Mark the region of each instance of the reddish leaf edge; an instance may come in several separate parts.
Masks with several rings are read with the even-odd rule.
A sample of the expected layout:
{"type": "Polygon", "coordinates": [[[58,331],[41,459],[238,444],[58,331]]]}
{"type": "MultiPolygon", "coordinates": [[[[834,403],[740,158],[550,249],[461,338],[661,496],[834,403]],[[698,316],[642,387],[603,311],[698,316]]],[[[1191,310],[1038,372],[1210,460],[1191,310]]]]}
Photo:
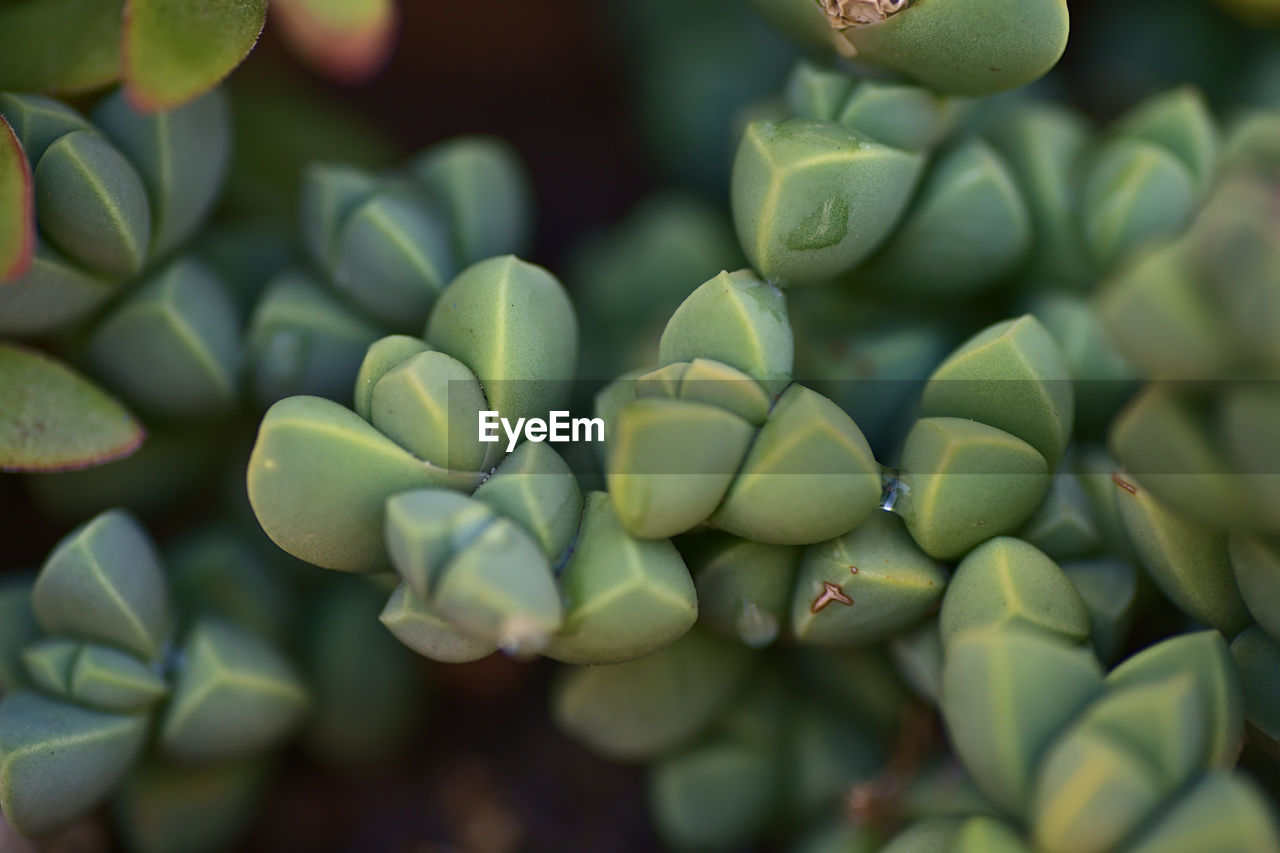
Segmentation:
{"type": "Polygon", "coordinates": [[[309,14],[305,3],[298,0],[272,0],[273,17],[290,47],[318,71],[340,84],[353,85],[367,81],[385,69],[394,54],[398,39],[402,15],[400,6],[394,2],[389,5],[389,14],[375,19],[364,27],[346,31],[329,29],[309,14]]]}
{"type": "Polygon", "coordinates": [[[265,26],[267,16],[264,11],[263,19],[253,40],[232,66],[213,80],[177,99],[168,99],[154,92],[148,92],[145,86],[141,86],[132,74],[132,15],[134,0],[126,0],[122,12],[122,33],[120,77],[126,100],[137,112],[147,114],[168,111],[184,105],[214,89],[239,67],[256,47],[265,26]]]}
{"type": "Polygon", "coordinates": [[[31,166],[23,148],[13,129],[4,117],[0,115],[0,144],[10,148],[16,153],[23,185],[22,202],[24,210],[21,246],[17,256],[5,267],[0,269],[0,285],[6,284],[16,281],[26,274],[34,259],[36,226],[35,219],[33,178],[31,166]]]}
{"type": "MultiPolygon", "coordinates": [[[[43,465],[10,465],[0,464],[0,473],[62,473],[89,469],[113,462],[127,457],[138,451],[148,437],[148,433],[139,419],[113,395],[108,395],[125,411],[135,424],[135,435],[130,441],[104,453],[73,461],[43,465]]],[[[38,349],[10,341],[0,341],[1,346],[27,353],[48,362],[101,389],[80,371],[38,349]]]]}

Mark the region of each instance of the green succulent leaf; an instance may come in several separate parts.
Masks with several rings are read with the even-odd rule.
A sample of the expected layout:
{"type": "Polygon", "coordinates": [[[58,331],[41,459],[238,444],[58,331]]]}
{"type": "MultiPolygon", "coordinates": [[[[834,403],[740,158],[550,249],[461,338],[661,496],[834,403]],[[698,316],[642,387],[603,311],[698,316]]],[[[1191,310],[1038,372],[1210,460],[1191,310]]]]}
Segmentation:
{"type": "Polygon", "coordinates": [[[227,99],[219,90],[169,112],[145,114],[137,112],[122,92],[117,92],[98,104],[92,115],[93,121],[130,161],[138,171],[148,195],[152,217],[151,255],[161,256],[186,241],[207,218],[219,197],[231,160],[231,116],[227,99]]]}
{"type": "Polygon", "coordinates": [[[289,395],[315,395],[337,400],[348,400],[366,350],[383,334],[377,327],[355,315],[306,276],[296,272],[286,272],[271,282],[255,307],[247,338],[247,347],[251,355],[255,396],[263,408],[289,395]]]}
{"type": "Polygon", "coordinates": [[[1175,234],[1186,225],[1195,209],[1196,198],[1195,177],[1186,165],[1166,148],[1130,137],[1122,137],[1106,144],[1097,152],[1084,187],[1082,205],[1084,229],[1095,259],[1100,267],[1110,267],[1141,246],[1175,234]]]}
{"type": "Polygon", "coordinates": [[[248,466],[247,483],[250,502],[261,525],[269,537],[290,554],[319,566],[346,571],[374,572],[389,569],[383,541],[383,513],[386,500],[394,494],[416,488],[475,487],[479,475],[453,474],[415,458],[354,413],[330,401],[314,397],[290,397],[276,404],[265,414],[248,466]]]}
{"type": "Polygon", "coordinates": [[[483,659],[497,650],[497,644],[474,638],[460,631],[447,621],[424,599],[414,592],[406,582],[397,586],[378,618],[399,641],[422,656],[444,663],[462,663],[483,659]]]}
{"type": "Polygon", "coordinates": [[[837,119],[855,86],[855,80],[847,73],[837,68],[832,68],[809,61],[800,61],[792,70],[787,80],[785,91],[786,109],[792,115],[799,118],[833,121],[837,119]]]}
{"type": "Polygon", "coordinates": [[[0,334],[22,337],[39,337],[67,327],[87,317],[110,297],[116,285],[89,274],[57,253],[47,243],[38,243],[30,265],[23,276],[0,286],[0,334]]]}
{"type": "Polygon", "coordinates": [[[896,510],[904,519],[914,539],[932,557],[945,560],[959,558],[975,546],[995,536],[1014,532],[1036,510],[1051,481],[1044,458],[1034,447],[1009,433],[974,421],[957,418],[928,418],[918,421],[907,436],[902,453],[896,510]]]}
{"type": "Polygon", "coordinates": [[[712,532],[681,543],[682,554],[695,580],[699,616],[705,624],[723,635],[736,638],[752,648],[769,646],[780,634],[786,622],[801,552],[799,548],[758,543],[717,532],[712,532]]]}
{"type": "Polygon", "coordinates": [[[564,392],[563,384],[572,377],[577,356],[578,325],[573,308],[560,282],[547,271],[510,255],[482,261],[463,271],[441,294],[428,322],[424,340],[434,348],[453,356],[473,371],[482,384],[491,407],[513,423],[519,418],[543,416],[564,392]]]}
{"type": "Polygon", "coordinates": [[[1117,133],[1161,146],[1179,158],[1195,178],[1197,189],[1203,191],[1214,176],[1220,145],[1218,128],[1203,95],[1193,87],[1183,86],[1155,96],[1140,104],[1117,122],[1117,133]]]}
{"type": "Polygon", "coordinates": [[[552,695],[552,711],[558,727],[599,754],[618,761],[648,761],[689,742],[702,731],[726,708],[747,680],[754,659],[751,651],[741,644],[694,629],[663,650],[622,664],[567,669],[556,683],[552,695]]]}
{"type": "Polygon", "coordinates": [[[198,621],[188,634],[182,647],[182,660],[159,732],[160,746],[167,756],[186,761],[235,758],[254,754],[280,742],[295,730],[308,703],[308,694],[296,671],[275,648],[247,631],[216,620],[198,621]]]}
{"type": "Polygon", "coordinates": [[[1192,271],[1193,261],[1185,244],[1178,242],[1139,253],[1113,276],[1102,282],[1094,299],[1095,309],[1113,347],[1136,368],[1147,374],[1175,379],[1194,379],[1220,376],[1231,358],[1232,346],[1230,333],[1219,318],[1216,303],[1200,286],[1192,271]]]}
{"type": "Polygon", "coordinates": [[[1036,783],[1035,801],[1031,809],[1031,821],[1037,849],[1050,853],[1105,853],[1118,847],[1159,806],[1162,792],[1158,780],[1138,757],[1104,733],[1079,726],[1059,739],[1045,756],[1036,783]]]}
{"type": "Polygon", "coordinates": [[[943,673],[942,710],[954,748],[982,791],[997,805],[1015,814],[1024,814],[1031,802],[1031,783],[1038,760],[1056,735],[1102,688],[1102,670],[1089,651],[1037,631],[1008,628],[969,632],[956,638],[948,649],[943,673]]]}
{"type": "Polygon", "coordinates": [[[1044,326],[1030,314],[992,325],[968,340],[934,371],[924,391],[921,406],[923,417],[967,418],[1009,432],[1036,448],[1052,468],[1057,466],[1070,440],[1074,418],[1074,399],[1070,369],[1060,348],[1044,326]]]}
{"type": "Polygon", "coordinates": [[[26,691],[17,691],[0,700],[0,806],[9,825],[24,835],[39,836],[60,828],[94,808],[116,788],[142,750],[148,731],[148,716],[140,714],[120,714],[89,710],[26,691]]]}
{"type": "Polygon", "coordinates": [[[879,853],[952,853],[962,822],[957,818],[936,818],[911,825],[898,833],[881,849],[879,853]]]}
{"type": "Polygon", "coordinates": [[[986,95],[1018,87],[1039,79],[1057,63],[1066,46],[1070,19],[1066,0],[947,0],[913,4],[877,24],[849,28],[840,32],[861,58],[905,74],[938,91],[951,94],[986,95]]]}
{"type": "Polygon", "coordinates": [[[76,700],[87,705],[113,711],[136,711],[145,709],[167,694],[167,685],[152,667],[132,655],[107,646],[86,643],[77,654],[70,675],[69,683],[70,695],[76,700]]]}
{"type": "Polygon", "coordinates": [[[1223,768],[1231,768],[1237,759],[1243,734],[1242,691],[1238,674],[1225,641],[1217,631],[1202,631],[1173,637],[1147,648],[1124,661],[1108,675],[1106,681],[1108,689],[1151,683],[1188,673],[1194,676],[1198,691],[1204,700],[1207,713],[1209,733],[1202,765],[1223,768]]]}
{"type": "Polygon", "coordinates": [[[984,142],[977,139],[943,153],[931,167],[912,206],[883,249],[859,275],[887,290],[928,294],[945,298],[962,297],[996,283],[1015,269],[1029,251],[1032,238],[1030,217],[1012,174],[1000,156],[984,142]]]}
{"type": "Polygon", "coordinates": [[[497,646],[510,655],[523,656],[541,652],[564,622],[564,609],[551,566],[532,536],[510,519],[497,518],[477,532],[471,540],[449,560],[428,599],[439,614],[462,631],[497,646]]]}
{"type": "Polygon", "coordinates": [[[1054,474],[1048,492],[1040,506],[1020,531],[1019,536],[1045,553],[1053,559],[1059,561],[1088,556],[1101,548],[1101,538],[1094,521],[1091,501],[1083,485],[1073,472],[1060,471],[1054,474]]]}
{"type": "Polygon", "coordinates": [[[853,645],[883,639],[920,621],[939,601],[948,581],[944,569],[919,549],[898,517],[879,511],[851,531],[838,538],[806,548],[798,574],[791,609],[791,631],[800,642],[822,645],[853,645]]]}
{"type": "Polygon", "coordinates": [[[780,290],[760,280],[747,270],[723,272],[696,288],[674,312],[663,330],[658,358],[663,366],[703,359],[717,361],[749,375],[775,394],[790,381],[794,360],[794,341],[784,296],[780,290]]]}
{"type": "Polygon", "coordinates": [[[378,430],[417,457],[441,468],[456,471],[479,471],[487,468],[486,460],[498,445],[480,443],[475,432],[480,413],[489,408],[483,390],[473,373],[459,361],[443,353],[428,350],[406,358],[377,379],[369,404],[369,421],[378,430]]]}
{"type": "Polygon", "coordinates": [[[1036,279],[1080,290],[1094,286],[1096,272],[1079,217],[1079,164],[1092,146],[1091,132],[1082,118],[1067,109],[1055,106],[1029,105],[1015,111],[991,133],[991,140],[1013,171],[1030,215],[1033,236],[1028,274],[1036,279]]]}
{"type": "Polygon", "coordinates": [[[1086,606],[1068,577],[1057,564],[1041,551],[1025,541],[1006,536],[992,539],[973,549],[959,564],[943,599],[939,622],[943,645],[948,648],[966,631],[997,626],[1016,626],[1023,629],[1041,631],[1067,643],[1081,642],[1089,638],[1090,622],[1086,606]]]}
{"type": "Polygon", "coordinates": [[[884,145],[908,151],[926,151],[934,147],[949,128],[955,112],[954,103],[926,88],[896,83],[867,80],[858,84],[833,118],[840,123],[884,145]]]}
{"type": "Polygon", "coordinates": [[[132,515],[121,510],[110,510],[95,517],[63,538],[45,560],[32,591],[32,607],[44,631],[113,644],[149,660],[156,657],[173,623],[166,577],[151,539],[132,515]]]}
{"type": "Polygon", "coordinates": [[[31,165],[38,163],[50,144],[58,138],[75,130],[94,131],[94,127],[76,110],[59,100],[41,95],[29,94],[0,93],[0,113],[10,125],[31,165]]]}
{"type": "Polygon", "coordinates": [[[217,0],[211,3],[204,0],[125,0],[121,73],[129,100],[141,109],[155,111],[174,108],[208,91],[225,77],[245,58],[255,45],[265,23],[267,0],[217,0]]]}
{"type": "Polygon", "coordinates": [[[421,489],[397,494],[387,499],[385,519],[387,552],[396,571],[419,598],[428,599],[450,559],[463,550],[497,517],[491,508],[460,493],[443,489],[421,489]]]}
{"type": "Polygon", "coordinates": [[[722,502],[756,432],[748,422],[722,409],[699,403],[649,397],[625,403],[615,414],[608,439],[606,469],[608,488],[618,517],[631,533],[642,538],[661,539],[687,531],[706,520],[722,502]]]}
{"type": "Polygon", "coordinates": [[[190,419],[221,414],[237,403],[242,357],[240,346],[240,317],[226,285],[204,264],[191,258],[180,258],[161,270],[114,308],[95,329],[88,342],[88,356],[96,371],[138,409],[172,418],[190,419]]]}
{"type": "Polygon", "coordinates": [[[449,245],[447,228],[417,194],[387,188],[362,201],[342,219],[332,244],[329,273],[335,288],[380,321],[400,331],[421,329],[433,304],[455,271],[455,262],[449,245]]]}
{"type": "Polygon", "coordinates": [[[1010,825],[995,817],[978,816],[968,818],[960,826],[953,839],[950,853],[1032,853],[1026,843],[1010,825]]]}
{"type": "Polygon", "coordinates": [[[98,88],[118,79],[120,65],[123,0],[19,0],[5,4],[0,11],[0,89],[69,94],[98,88]]]}
{"type": "Polygon", "coordinates": [[[714,740],[660,761],[650,769],[648,784],[653,819],[659,835],[675,850],[730,849],[748,843],[767,825],[774,802],[777,760],[771,751],[749,744],[714,740]]]}
{"type": "Polygon", "coordinates": [[[1231,644],[1231,652],[1237,668],[1243,691],[1245,716],[1251,727],[1273,742],[1280,742],[1280,679],[1276,678],[1280,670],[1280,644],[1257,625],[1241,633],[1231,644]]]}
{"type": "Polygon", "coordinates": [[[677,362],[647,373],[637,379],[636,390],[637,397],[662,397],[710,404],[734,413],[755,426],[762,426],[768,417],[772,402],[769,394],[755,379],[723,363],[709,359],[697,358],[690,362],[677,362]]]}
{"type": "Polygon", "coordinates": [[[836,537],[855,527],[877,507],[881,493],[880,468],[860,430],[844,411],[824,396],[795,383],[784,391],[752,444],[723,501],[710,520],[712,526],[745,538],[776,544],[808,544],[836,537]]]}
{"type": "Polygon", "coordinates": [[[61,698],[71,699],[71,675],[82,644],[75,640],[60,638],[45,638],[35,642],[23,649],[21,656],[29,680],[33,686],[45,692],[61,698]]]}
{"type": "Polygon", "coordinates": [[[566,608],[563,628],[545,651],[546,656],[574,664],[613,664],[640,657],[668,646],[690,629],[699,615],[695,587],[681,556],[669,541],[636,539],[622,524],[607,493],[595,491],[586,497],[581,526],[572,555],[558,577],[566,608]]]}
{"type": "Polygon", "coordinates": [[[901,633],[890,640],[889,649],[897,669],[914,692],[935,706],[940,701],[943,659],[944,653],[937,619],[933,619],[908,632],[901,633]]]}
{"type": "Polygon", "coordinates": [[[18,280],[26,274],[31,265],[35,249],[36,237],[33,179],[31,167],[18,137],[4,116],[0,114],[0,286],[18,280]]]}
{"type": "Polygon", "coordinates": [[[372,405],[373,391],[379,380],[391,370],[411,357],[431,349],[421,339],[405,335],[391,335],[379,339],[369,346],[357,374],[353,410],[366,420],[372,420],[372,405]]]}
{"type": "Polygon", "coordinates": [[[25,685],[26,681],[23,650],[40,636],[40,630],[31,607],[31,590],[33,578],[24,573],[7,575],[0,583],[0,693],[9,692],[25,685]]]}
{"type": "Polygon", "coordinates": [[[1273,853],[1280,849],[1280,837],[1271,806],[1262,793],[1244,774],[1219,771],[1205,775],[1198,783],[1163,812],[1162,818],[1127,849],[1132,853],[1189,853],[1206,849],[1234,853],[1252,852],[1273,853]]]}
{"type": "Polygon", "coordinates": [[[1136,570],[1128,561],[1105,557],[1078,562],[1063,563],[1061,567],[1071,581],[1088,611],[1090,627],[1089,633],[1095,652],[1101,661],[1108,664],[1117,658],[1125,644],[1133,617],[1138,595],[1138,578],[1136,570]]]}
{"type": "Polygon", "coordinates": [[[732,208],[739,239],[751,265],[767,279],[802,284],[836,276],[856,266],[883,242],[906,209],[924,164],[920,155],[880,144],[838,123],[807,119],[793,119],[779,123],[757,122],[747,127],[734,163],[732,182],[732,208]]]}
{"type": "Polygon", "coordinates": [[[379,186],[378,179],[372,174],[360,168],[328,163],[314,163],[307,166],[303,173],[298,215],[303,245],[314,262],[324,269],[331,268],[338,243],[338,236],[351,213],[375,194],[379,186]]]}
{"type": "Polygon", "coordinates": [[[1234,577],[1246,606],[1261,627],[1274,638],[1280,641],[1280,550],[1275,543],[1259,537],[1253,537],[1233,531],[1228,537],[1228,550],[1234,577]]]}
{"type": "Polygon", "coordinates": [[[38,194],[37,217],[43,234],[70,257],[105,275],[120,278],[132,276],[141,270],[149,251],[152,227],[152,215],[144,184],[138,172],[119,150],[97,132],[78,129],[64,134],[51,143],[35,167],[34,176],[38,194]]]}
{"type": "Polygon", "coordinates": [[[1184,612],[1233,636],[1252,621],[1234,580],[1225,533],[1181,516],[1157,500],[1151,492],[1128,481],[1122,472],[1114,477],[1122,520],[1134,549],[1151,578],[1165,595],[1184,612]]]}
{"type": "Polygon", "coordinates": [[[576,477],[561,455],[545,443],[524,442],[505,458],[472,495],[475,500],[490,507],[497,514],[515,521],[535,538],[549,560],[557,561],[573,541],[578,532],[583,512],[583,496],[576,477]]]}
{"type": "Polygon", "coordinates": [[[451,225],[453,250],[461,265],[469,265],[490,257],[522,254],[528,250],[533,231],[532,188],[518,155],[506,142],[491,136],[465,136],[434,146],[411,163],[410,170],[426,187],[434,199],[441,204],[451,225]]]}
{"type": "Polygon", "coordinates": [[[142,427],[124,407],[69,367],[37,351],[11,344],[0,343],[0,471],[56,471],[101,464],[127,456],[137,450],[145,436],[142,427]]]}

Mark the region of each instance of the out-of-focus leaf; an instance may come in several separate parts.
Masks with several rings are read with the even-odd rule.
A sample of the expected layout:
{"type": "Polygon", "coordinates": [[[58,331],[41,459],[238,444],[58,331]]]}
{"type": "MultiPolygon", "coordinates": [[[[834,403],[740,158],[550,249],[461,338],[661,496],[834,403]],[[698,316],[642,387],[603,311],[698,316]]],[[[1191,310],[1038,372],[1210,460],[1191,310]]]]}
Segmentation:
{"type": "Polygon", "coordinates": [[[14,0],[0,5],[0,89],[53,93],[73,93],[103,86],[119,78],[121,15],[124,0],[14,0]]]}
{"type": "Polygon", "coordinates": [[[90,467],[129,455],[141,445],[146,433],[133,416],[112,398],[62,363],[35,351],[11,344],[0,344],[0,470],[25,471],[51,471],[90,467]]]}
{"type": "Polygon", "coordinates": [[[0,115],[0,284],[8,283],[24,275],[32,261],[35,243],[35,226],[32,172],[20,142],[9,123],[0,115]]]}
{"type": "Polygon", "coordinates": [[[155,111],[173,108],[209,90],[231,72],[248,54],[256,43],[265,22],[267,0],[127,0],[124,12],[123,43],[121,72],[129,99],[140,110],[155,111]]]}
{"type": "Polygon", "coordinates": [[[368,79],[384,67],[394,48],[400,15],[394,0],[275,0],[272,6],[273,21],[296,51],[313,67],[340,82],[354,83],[368,79]]]}

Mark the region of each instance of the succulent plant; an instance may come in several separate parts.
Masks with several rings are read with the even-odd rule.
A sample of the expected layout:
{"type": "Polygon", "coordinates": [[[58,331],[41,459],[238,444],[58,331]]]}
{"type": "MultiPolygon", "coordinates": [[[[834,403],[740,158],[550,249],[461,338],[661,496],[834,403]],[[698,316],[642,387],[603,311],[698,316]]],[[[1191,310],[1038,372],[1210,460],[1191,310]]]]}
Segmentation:
{"type": "MultiPolygon", "coordinates": [[[[5,695],[0,704],[0,805],[9,824],[24,834],[42,835],[84,814],[124,785],[124,811],[142,833],[152,832],[142,811],[165,789],[152,791],[133,768],[173,765],[172,777],[177,780],[209,772],[225,774],[237,761],[263,755],[294,732],[308,703],[307,691],[291,664],[267,639],[231,621],[176,611],[172,590],[152,540],[129,514],[113,510],[98,516],[69,534],[52,552],[33,581],[6,589],[5,606],[15,617],[5,635],[5,695]]],[[[253,777],[236,774],[226,780],[234,789],[253,782],[253,777]]]]}
{"type": "MultiPolygon", "coordinates": [[[[0,88],[54,94],[75,94],[99,89],[120,80],[132,104],[148,111],[171,110],[207,92],[231,72],[253,49],[266,23],[268,0],[164,3],[153,0],[15,0],[0,10],[0,88]]],[[[341,80],[362,80],[381,68],[393,44],[399,15],[392,0],[373,0],[337,5],[319,0],[278,0],[272,5],[286,38],[309,63],[341,80]]]]}
{"type": "Polygon", "coordinates": [[[526,175],[513,150],[493,137],[474,136],[452,139],[421,152],[398,173],[381,174],[341,165],[314,164],[305,172],[299,211],[302,244],[317,275],[298,268],[286,268],[266,284],[250,322],[248,347],[254,375],[254,397],[263,408],[286,396],[304,394],[346,399],[367,346],[390,332],[419,332],[441,291],[460,271],[484,259],[523,252],[531,236],[530,192],[526,175]]]}
{"type": "Polygon", "coordinates": [[[1065,49],[1070,24],[1066,0],[1036,0],[1032,3],[918,0],[748,0],[749,4],[786,33],[807,46],[834,51],[904,74],[942,92],[980,96],[1018,87],[1038,79],[1055,65],[1065,49]]]}

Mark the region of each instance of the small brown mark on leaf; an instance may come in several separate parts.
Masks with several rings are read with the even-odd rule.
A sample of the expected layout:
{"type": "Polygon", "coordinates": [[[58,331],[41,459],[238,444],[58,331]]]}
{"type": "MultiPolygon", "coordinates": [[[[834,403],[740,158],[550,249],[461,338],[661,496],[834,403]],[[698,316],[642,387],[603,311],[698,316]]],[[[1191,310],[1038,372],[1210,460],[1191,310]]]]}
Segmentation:
{"type": "Polygon", "coordinates": [[[811,612],[815,614],[819,612],[833,601],[849,606],[853,605],[854,601],[844,593],[840,586],[829,581],[823,581],[824,590],[814,601],[811,606],[811,612]]]}
{"type": "Polygon", "coordinates": [[[1114,483],[1119,487],[1132,495],[1136,495],[1138,490],[1136,486],[1126,481],[1117,473],[1113,473],[1112,478],[1114,483]]]}

